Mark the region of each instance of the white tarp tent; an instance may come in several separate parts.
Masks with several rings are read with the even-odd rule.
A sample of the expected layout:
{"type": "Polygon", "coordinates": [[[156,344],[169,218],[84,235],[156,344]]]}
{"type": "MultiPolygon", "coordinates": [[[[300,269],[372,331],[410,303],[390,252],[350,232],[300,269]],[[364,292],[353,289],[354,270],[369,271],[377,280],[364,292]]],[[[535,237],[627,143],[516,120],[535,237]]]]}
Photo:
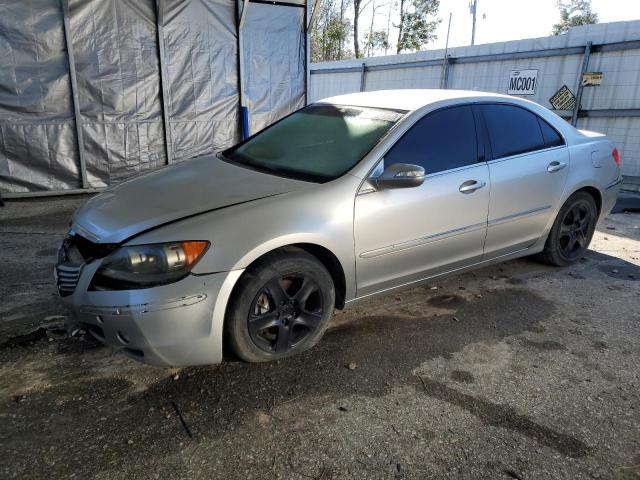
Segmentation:
{"type": "Polygon", "coordinates": [[[0,193],[6,197],[99,188],[141,172],[222,149],[304,105],[306,99],[307,9],[306,1],[218,0],[32,0],[28,2],[0,0],[0,193]],[[242,29],[239,21],[246,7],[242,29]]]}

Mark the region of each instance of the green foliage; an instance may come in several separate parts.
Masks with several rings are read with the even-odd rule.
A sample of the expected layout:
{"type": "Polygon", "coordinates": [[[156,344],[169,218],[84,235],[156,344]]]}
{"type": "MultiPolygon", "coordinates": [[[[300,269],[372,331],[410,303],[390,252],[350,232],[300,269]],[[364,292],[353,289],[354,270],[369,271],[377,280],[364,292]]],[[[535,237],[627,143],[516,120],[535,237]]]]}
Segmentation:
{"type": "Polygon", "coordinates": [[[436,38],[435,32],[441,20],[437,18],[440,0],[396,0],[383,0],[379,2],[375,0],[321,0],[318,5],[318,12],[314,17],[311,34],[311,42],[312,62],[319,62],[366,56],[372,56],[381,51],[386,52],[393,45],[389,36],[392,14],[397,15],[399,5],[400,25],[393,25],[399,29],[397,40],[397,51],[418,50],[436,38]],[[387,28],[376,28],[376,12],[384,8],[387,28]],[[371,14],[365,17],[371,22],[365,27],[364,42],[361,46],[362,37],[361,33],[360,16],[365,10],[371,14]]]}
{"type": "Polygon", "coordinates": [[[399,29],[397,49],[397,53],[401,53],[404,50],[419,50],[422,46],[427,44],[437,38],[435,32],[441,20],[435,17],[438,13],[440,2],[439,0],[401,0],[400,5],[400,24],[395,26],[399,29]]]}
{"type": "Polygon", "coordinates": [[[592,9],[591,0],[570,0],[568,1],[558,0],[558,6],[560,13],[560,22],[554,25],[552,35],[558,35],[566,33],[572,27],[598,23],[598,15],[592,9]]]}
{"type": "Polygon", "coordinates": [[[350,2],[343,0],[338,4],[332,0],[326,0],[320,3],[320,10],[312,29],[311,36],[311,40],[312,62],[316,62],[336,60],[352,57],[353,53],[347,49],[346,44],[352,29],[351,22],[345,16],[345,11],[350,2]]]}
{"type": "Polygon", "coordinates": [[[372,56],[376,50],[384,50],[390,48],[390,44],[387,32],[383,30],[376,30],[378,31],[373,31],[365,36],[366,40],[365,48],[368,56],[372,56]]]}

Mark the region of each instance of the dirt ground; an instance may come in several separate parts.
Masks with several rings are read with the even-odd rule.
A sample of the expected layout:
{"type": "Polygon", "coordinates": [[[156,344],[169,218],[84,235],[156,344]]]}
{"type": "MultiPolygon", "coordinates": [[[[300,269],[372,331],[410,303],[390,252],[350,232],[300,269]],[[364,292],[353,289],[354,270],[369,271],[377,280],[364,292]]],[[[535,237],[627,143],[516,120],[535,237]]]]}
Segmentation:
{"type": "Polygon", "coordinates": [[[317,347],[300,356],[271,364],[253,365],[232,361],[216,366],[180,369],[161,369],[139,364],[93,341],[76,326],[51,284],[54,256],[72,213],[83,198],[10,201],[0,212],[0,478],[153,479],[182,478],[231,479],[413,479],[436,478],[479,479],[640,478],[640,214],[612,214],[600,225],[588,256],[571,268],[556,269],[525,258],[373,300],[336,316],[333,327],[317,347]]]}

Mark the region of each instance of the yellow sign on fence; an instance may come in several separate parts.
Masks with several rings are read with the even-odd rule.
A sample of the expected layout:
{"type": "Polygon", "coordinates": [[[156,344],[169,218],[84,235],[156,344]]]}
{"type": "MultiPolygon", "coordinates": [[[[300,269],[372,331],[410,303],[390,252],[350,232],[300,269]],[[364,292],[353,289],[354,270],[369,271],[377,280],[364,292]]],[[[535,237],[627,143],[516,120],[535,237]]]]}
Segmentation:
{"type": "Polygon", "coordinates": [[[603,72],[584,72],[582,79],[582,86],[600,86],[602,82],[603,78],[603,72]]]}

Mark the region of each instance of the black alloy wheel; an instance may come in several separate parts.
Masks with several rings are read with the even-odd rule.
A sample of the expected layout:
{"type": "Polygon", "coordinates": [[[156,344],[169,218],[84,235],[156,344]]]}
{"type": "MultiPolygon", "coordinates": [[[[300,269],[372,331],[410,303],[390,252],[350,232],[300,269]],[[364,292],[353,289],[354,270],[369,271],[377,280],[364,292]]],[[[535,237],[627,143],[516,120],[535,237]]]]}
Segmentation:
{"type": "Polygon", "coordinates": [[[588,245],[590,240],[589,235],[594,218],[592,218],[590,206],[585,202],[576,202],[566,213],[559,229],[559,247],[562,254],[568,261],[579,255],[581,255],[588,245]]]}
{"type": "Polygon", "coordinates": [[[240,359],[251,362],[261,362],[280,359],[302,352],[314,346],[320,339],[327,328],[335,306],[335,290],[332,276],[318,259],[305,251],[293,246],[267,254],[249,267],[238,281],[228,306],[225,321],[225,343],[240,359]]]}
{"type": "Polygon", "coordinates": [[[248,327],[251,339],[257,347],[267,352],[285,353],[293,349],[302,342],[320,326],[323,318],[323,304],[322,293],[319,286],[315,280],[301,272],[294,272],[284,275],[279,275],[270,280],[256,296],[251,306],[248,317],[248,327]]]}
{"type": "Polygon", "coordinates": [[[594,234],[598,217],[598,210],[593,196],[585,191],[580,191],[570,196],[560,210],[548,235],[544,249],[539,256],[544,262],[557,266],[568,266],[579,260],[586,252],[594,234]]]}

